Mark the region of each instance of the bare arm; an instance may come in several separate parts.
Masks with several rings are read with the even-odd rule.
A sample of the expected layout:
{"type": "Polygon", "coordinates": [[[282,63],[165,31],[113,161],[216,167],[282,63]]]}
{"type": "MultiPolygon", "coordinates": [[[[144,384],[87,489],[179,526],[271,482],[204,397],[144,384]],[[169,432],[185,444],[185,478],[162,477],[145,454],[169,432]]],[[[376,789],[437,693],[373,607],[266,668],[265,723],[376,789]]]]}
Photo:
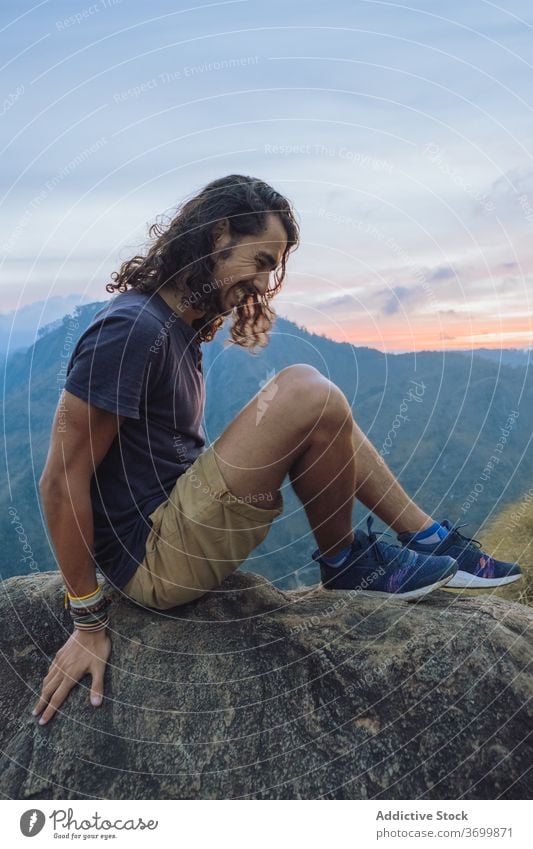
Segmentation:
{"type": "Polygon", "coordinates": [[[93,519],[90,492],[91,480],[96,469],[104,458],[117,434],[124,417],[92,406],[68,392],[63,391],[54,419],[48,456],[39,484],[43,508],[57,559],[65,580],[65,585],[72,595],[84,595],[94,590],[97,585],[95,569],[92,559],[93,533],[93,519]]]}
{"type": "MultiPolygon", "coordinates": [[[[44,511],[59,566],[67,588],[72,595],[83,596],[97,589],[96,573],[92,557],[93,541],[93,520],[90,487],[94,472],[104,458],[117,434],[124,417],[92,406],[64,390],[55,414],[47,460],[39,485],[44,511]]],[[[83,633],[76,629],[56,655],[43,684],[41,696],[34,709],[34,716],[44,710],[40,724],[51,718],[76,683],[88,671],[92,676],[91,702],[96,705],[101,703],[105,668],[111,648],[111,642],[105,630],[83,633]]]]}

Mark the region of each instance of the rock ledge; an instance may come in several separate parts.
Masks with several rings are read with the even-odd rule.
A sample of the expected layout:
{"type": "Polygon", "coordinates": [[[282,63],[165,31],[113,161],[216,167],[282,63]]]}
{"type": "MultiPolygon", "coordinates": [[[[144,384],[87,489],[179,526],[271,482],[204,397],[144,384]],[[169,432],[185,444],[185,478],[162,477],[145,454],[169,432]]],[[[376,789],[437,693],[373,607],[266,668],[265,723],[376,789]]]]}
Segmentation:
{"type": "Polygon", "coordinates": [[[0,790],[4,798],[25,799],[434,799],[531,798],[532,780],[527,776],[533,757],[527,738],[532,725],[532,676],[526,672],[532,653],[532,609],[485,595],[474,598],[440,591],[416,605],[321,589],[282,592],[259,575],[237,571],[216,591],[193,603],[167,611],[144,610],[114,591],[111,658],[106,674],[106,697],[100,709],[89,706],[87,675],[70,694],[58,716],[42,728],[30,714],[50,662],[71,631],[70,618],[62,606],[62,581],[57,571],[11,578],[4,581],[1,605],[2,686],[0,696],[2,727],[0,790]]]}

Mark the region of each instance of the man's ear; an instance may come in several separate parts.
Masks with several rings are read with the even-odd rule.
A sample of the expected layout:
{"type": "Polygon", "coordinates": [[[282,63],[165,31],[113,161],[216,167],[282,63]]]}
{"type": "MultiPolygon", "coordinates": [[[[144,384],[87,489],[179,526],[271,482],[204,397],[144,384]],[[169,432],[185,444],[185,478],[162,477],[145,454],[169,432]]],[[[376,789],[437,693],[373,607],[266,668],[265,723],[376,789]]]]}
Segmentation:
{"type": "Polygon", "coordinates": [[[216,246],[217,242],[221,239],[225,241],[230,232],[229,219],[227,218],[222,218],[213,225],[212,234],[213,246],[216,246]]]}

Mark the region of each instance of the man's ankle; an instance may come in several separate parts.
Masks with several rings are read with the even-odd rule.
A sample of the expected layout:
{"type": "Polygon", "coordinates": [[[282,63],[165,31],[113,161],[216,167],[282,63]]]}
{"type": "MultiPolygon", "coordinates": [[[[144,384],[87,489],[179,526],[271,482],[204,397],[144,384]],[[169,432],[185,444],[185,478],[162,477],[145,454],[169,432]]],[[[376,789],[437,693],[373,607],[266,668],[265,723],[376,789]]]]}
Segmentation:
{"type": "Polygon", "coordinates": [[[423,530],[416,532],[409,532],[405,535],[411,536],[412,541],[423,547],[424,546],[433,547],[438,544],[447,537],[449,532],[447,528],[442,526],[439,522],[432,520],[431,524],[423,530]]]}
{"type": "Polygon", "coordinates": [[[323,552],[320,548],[319,551],[320,558],[329,565],[333,566],[340,565],[345,561],[350,554],[355,537],[353,531],[348,539],[336,544],[323,552]]]}
{"type": "Polygon", "coordinates": [[[398,535],[407,535],[414,536],[417,534],[425,532],[435,524],[435,520],[431,517],[428,516],[419,522],[413,522],[408,526],[402,525],[401,528],[393,528],[398,535]]]}

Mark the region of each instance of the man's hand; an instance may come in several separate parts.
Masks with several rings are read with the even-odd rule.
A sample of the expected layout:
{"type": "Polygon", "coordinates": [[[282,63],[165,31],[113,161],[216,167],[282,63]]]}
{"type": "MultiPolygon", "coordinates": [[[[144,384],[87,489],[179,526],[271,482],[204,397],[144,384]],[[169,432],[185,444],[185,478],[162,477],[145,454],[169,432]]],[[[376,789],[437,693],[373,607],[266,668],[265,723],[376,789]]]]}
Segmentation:
{"type": "Polygon", "coordinates": [[[92,677],[90,700],[92,705],[99,706],[103,700],[105,668],[111,651],[111,642],[106,629],[93,632],[85,632],[75,629],[65,644],[57,653],[44,680],[40,699],[31,713],[36,716],[44,710],[38,724],[45,724],[55,713],[66,698],[69,692],[86,673],[90,673],[92,677]]]}

